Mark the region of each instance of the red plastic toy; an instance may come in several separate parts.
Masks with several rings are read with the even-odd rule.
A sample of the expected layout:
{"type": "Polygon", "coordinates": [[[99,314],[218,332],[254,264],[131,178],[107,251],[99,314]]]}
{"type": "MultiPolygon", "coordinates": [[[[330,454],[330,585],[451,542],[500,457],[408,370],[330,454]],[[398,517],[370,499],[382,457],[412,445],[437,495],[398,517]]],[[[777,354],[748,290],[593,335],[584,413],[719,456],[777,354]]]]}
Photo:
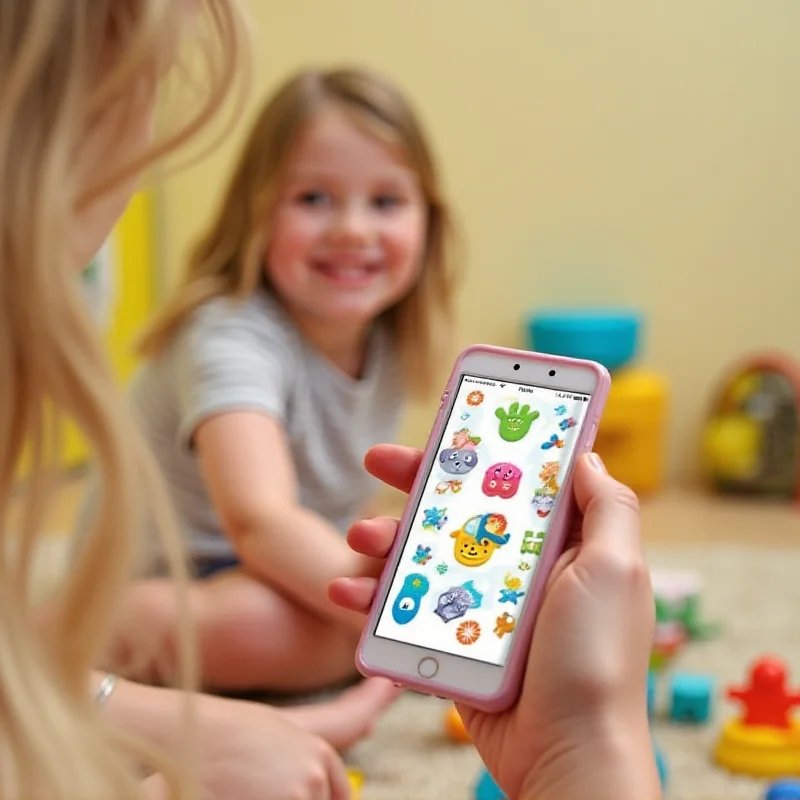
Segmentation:
{"type": "Polygon", "coordinates": [[[784,663],[777,658],[765,657],[755,662],[750,670],[749,685],[742,688],[729,688],[726,695],[731,699],[739,700],[745,705],[746,711],[741,723],[747,726],[765,726],[775,728],[787,729],[791,728],[790,712],[793,707],[800,705],[800,692],[787,691],[786,686],[788,671],[784,663]]]}

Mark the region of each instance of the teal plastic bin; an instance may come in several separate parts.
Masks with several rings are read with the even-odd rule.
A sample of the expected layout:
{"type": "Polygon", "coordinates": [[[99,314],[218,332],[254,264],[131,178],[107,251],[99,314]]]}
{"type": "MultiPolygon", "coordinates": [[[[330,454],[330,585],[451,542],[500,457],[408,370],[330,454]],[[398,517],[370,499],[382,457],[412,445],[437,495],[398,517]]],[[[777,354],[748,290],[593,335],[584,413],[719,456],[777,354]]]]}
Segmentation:
{"type": "Polygon", "coordinates": [[[600,363],[610,371],[622,368],[635,359],[638,353],[641,324],[641,314],[630,310],[594,309],[574,309],[570,310],[544,310],[531,313],[527,323],[527,347],[533,351],[569,357],[594,360],[600,363]]]}

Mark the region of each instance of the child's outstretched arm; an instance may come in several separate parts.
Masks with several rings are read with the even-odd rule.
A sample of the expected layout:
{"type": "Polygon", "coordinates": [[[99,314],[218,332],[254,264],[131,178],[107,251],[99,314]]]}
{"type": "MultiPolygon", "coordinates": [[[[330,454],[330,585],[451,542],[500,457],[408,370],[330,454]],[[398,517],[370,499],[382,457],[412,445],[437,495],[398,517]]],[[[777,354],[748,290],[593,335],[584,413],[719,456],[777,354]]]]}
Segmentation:
{"type": "Polygon", "coordinates": [[[363,625],[363,616],[332,604],[327,595],[327,586],[338,576],[368,572],[379,575],[382,563],[353,552],[343,537],[324,519],[301,505],[294,465],[281,424],[266,414],[244,411],[233,411],[208,418],[196,431],[194,439],[201,470],[211,498],[225,530],[246,569],[277,589],[318,614],[349,623],[359,630],[363,625]]]}

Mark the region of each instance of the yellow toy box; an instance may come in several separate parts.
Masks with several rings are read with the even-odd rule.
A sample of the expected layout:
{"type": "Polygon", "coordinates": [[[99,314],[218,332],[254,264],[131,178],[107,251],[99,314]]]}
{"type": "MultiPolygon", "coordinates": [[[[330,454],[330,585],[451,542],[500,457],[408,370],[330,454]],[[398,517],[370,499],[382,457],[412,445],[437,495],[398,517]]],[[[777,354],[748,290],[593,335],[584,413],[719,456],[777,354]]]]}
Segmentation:
{"type": "Polygon", "coordinates": [[[595,450],[601,457],[612,475],[639,494],[655,492],[663,488],[668,397],[668,388],[665,378],[657,373],[634,367],[615,371],[612,375],[612,385],[596,438],[595,450]]]}

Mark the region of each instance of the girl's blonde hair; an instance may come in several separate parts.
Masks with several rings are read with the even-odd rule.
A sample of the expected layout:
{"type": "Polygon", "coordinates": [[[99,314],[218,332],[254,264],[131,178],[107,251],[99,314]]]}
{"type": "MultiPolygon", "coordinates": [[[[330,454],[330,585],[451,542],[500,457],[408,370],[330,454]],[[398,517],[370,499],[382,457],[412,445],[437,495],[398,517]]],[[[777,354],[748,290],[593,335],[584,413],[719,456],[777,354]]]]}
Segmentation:
{"type": "Polygon", "coordinates": [[[427,204],[427,239],[421,276],[412,290],[384,315],[399,347],[399,354],[409,386],[419,394],[426,393],[441,366],[451,334],[455,283],[452,247],[452,218],[442,194],[436,162],[416,113],[401,92],[388,80],[364,69],[352,68],[323,71],[304,71],[291,77],[264,106],[255,121],[230,178],[216,216],[191,253],[187,271],[168,304],[139,342],[142,355],[156,356],[198,307],[216,297],[248,298],[266,279],[263,264],[270,233],[263,220],[270,220],[285,163],[304,128],[324,109],[334,104],[372,134],[400,150],[417,176],[427,204]]]}
{"type": "MultiPolygon", "coordinates": [[[[137,552],[143,508],[156,509],[163,526],[164,545],[185,596],[185,569],[165,492],[148,453],[135,433],[82,295],[73,247],[77,216],[83,208],[96,213],[114,192],[129,184],[138,170],[188,139],[215,116],[242,73],[237,62],[245,46],[243,22],[232,0],[1,0],[0,5],[0,501],[3,529],[0,554],[0,797],[45,800],[131,800],[142,796],[139,767],[162,770],[176,798],[196,797],[196,783],[183,767],[171,766],[142,743],[112,732],[93,703],[88,676],[107,644],[110,627],[137,552]],[[58,460],[58,432],[66,418],[77,423],[97,462],[102,486],[91,527],[64,583],[55,628],[42,637],[31,596],[32,562],[42,539],[42,524],[53,491],[49,477],[58,460]],[[140,130],[168,67],[177,60],[176,44],[189,23],[201,41],[202,53],[182,63],[204,68],[202,102],[195,98],[194,114],[146,152],[120,153],[114,148],[132,139],[125,131],[140,130]],[[11,495],[25,465],[21,520],[12,537],[7,528],[11,495]],[[89,149],[87,141],[109,150],[89,149]]],[[[184,683],[192,684],[195,670],[188,633],[181,642],[184,683]]]]}

